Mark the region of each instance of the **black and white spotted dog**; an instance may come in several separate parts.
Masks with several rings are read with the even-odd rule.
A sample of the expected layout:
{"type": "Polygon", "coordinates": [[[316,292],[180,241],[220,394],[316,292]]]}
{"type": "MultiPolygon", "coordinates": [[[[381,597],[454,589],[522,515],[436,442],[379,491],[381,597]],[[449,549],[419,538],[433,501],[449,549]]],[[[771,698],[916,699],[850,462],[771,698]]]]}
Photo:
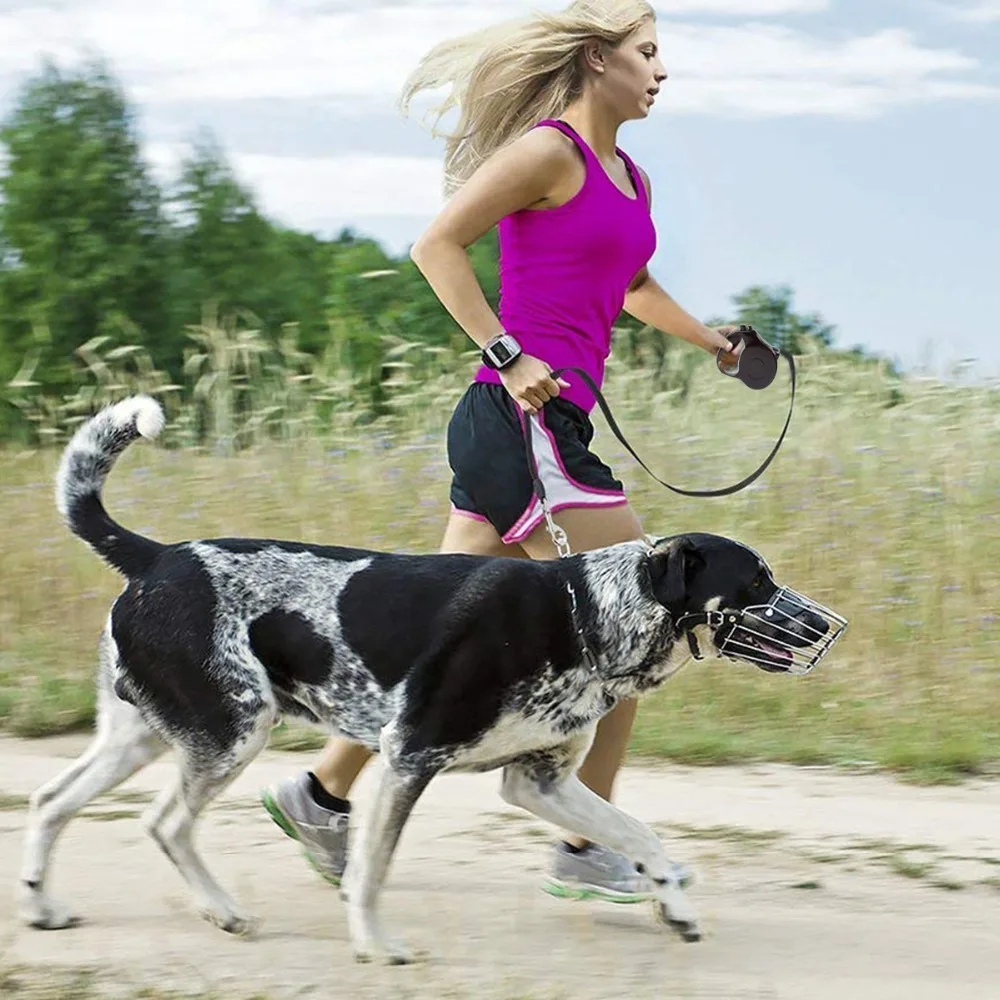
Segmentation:
{"type": "Polygon", "coordinates": [[[57,505],[73,531],[127,578],[101,636],[96,736],[82,757],[31,797],[21,880],[21,913],[28,924],[44,928],[68,927],[74,919],[47,894],[46,876],[55,839],[76,812],[172,747],[178,752],[179,775],[144,817],[148,830],[193,889],[205,917],[230,932],[245,932],[250,920],[217,883],[194,848],[193,827],[200,812],[264,749],[270,729],[285,715],[306,719],[380,751],[381,777],[357,848],[352,850],[342,885],[355,955],[405,962],[407,952],[385,938],[376,904],[400,833],[419,795],[438,772],[503,769],[502,797],[555,825],[624,853],[653,879],[661,918],[690,940],[699,937],[696,918],[659,840],[651,830],[590,791],[575,775],[601,717],[620,700],[655,688],[682,667],[701,640],[719,653],[775,671],[790,671],[804,655],[810,668],[830,644],[832,614],[777,586],[761,556],[735,541],[702,533],[629,543],[549,562],[456,555],[405,555],[241,537],[164,545],[121,527],[105,512],[100,491],[116,458],[136,437],[154,438],[162,428],[162,411],[152,399],[140,395],[105,409],[80,428],[64,453],[57,481],[57,505]],[[764,608],[756,628],[749,623],[748,608],[764,608]]]}

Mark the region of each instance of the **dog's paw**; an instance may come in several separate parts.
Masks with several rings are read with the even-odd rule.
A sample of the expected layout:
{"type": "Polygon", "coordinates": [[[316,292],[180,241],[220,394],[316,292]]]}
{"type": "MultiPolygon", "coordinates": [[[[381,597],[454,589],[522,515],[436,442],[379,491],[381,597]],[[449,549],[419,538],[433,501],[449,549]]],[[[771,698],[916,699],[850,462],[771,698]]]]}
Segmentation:
{"type": "Polygon", "coordinates": [[[402,941],[391,941],[386,944],[384,956],[385,963],[391,965],[406,965],[416,963],[427,958],[427,953],[421,950],[415,950],[408,947],[402,941]]]}
{"type": "Polygon", "coordinates": [[[23,923],[35,929],[46,930],[57,930],[73,928],[80,924],[81,920],[66,907],[56,901],[49,898],[39,891],[28,886],[22,885],[19,894],[19,915],[23,923]]]}
{"type": "Polygon", "coordinates": [[[676,933],[686,942],[696,942],[701,940],[702,934],[697,921],[693,919],[678,920],[672,917],[668,908],[662,903],[654,900],[654,913],[658,922],[676,933]]]}
{"type": "Polygon", "coordinates": [[[656,898],[654,900],[654,913],[658,921],[678,934],[684,941],[693,942],[701,939],[696,910],[679,886],[677,879],[672,872],[668,878],[657,884],[656,898]]]}
{"type": "Polygon", "coordinates": [[[237,936],[247,938],[255,937],[260,925],[258,919],[252,915],[236,911],[221,912],[204,908],[201,912],[203,918],[227,933],[237,936]]]}
{"type": "Polygon", "coordinates": [[[426,953],[413,951],[400,941],[389,941],[379,944],[368,942],[354,949],[355,962],[368,963],[378,960],[387,965],[394,966],[399,966],[412,964],[425,957],[426,953]]]}
{"type": "Polygon", "coordinates": [[[40,930],[58,930],[71,929],[79,926],[82,922],[82,918],[68,911],[60,909],[49,910],[42,915],[27,921],[30,927],[40,930]]]}

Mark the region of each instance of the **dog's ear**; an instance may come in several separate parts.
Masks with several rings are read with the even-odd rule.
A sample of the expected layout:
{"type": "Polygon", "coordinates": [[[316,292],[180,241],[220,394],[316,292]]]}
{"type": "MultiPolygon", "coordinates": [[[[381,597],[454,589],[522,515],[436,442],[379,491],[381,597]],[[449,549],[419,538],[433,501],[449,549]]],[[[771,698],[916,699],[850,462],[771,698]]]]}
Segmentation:
{"type": "Polygon", "coordinates": [[[653,593],[658,602],[669,608],[681,608],[685,604],[693,577],[705,564],[704,556],[693,541],[689,537],[681,536],[657,545],[650,556],[648,566],[653,593]]]}

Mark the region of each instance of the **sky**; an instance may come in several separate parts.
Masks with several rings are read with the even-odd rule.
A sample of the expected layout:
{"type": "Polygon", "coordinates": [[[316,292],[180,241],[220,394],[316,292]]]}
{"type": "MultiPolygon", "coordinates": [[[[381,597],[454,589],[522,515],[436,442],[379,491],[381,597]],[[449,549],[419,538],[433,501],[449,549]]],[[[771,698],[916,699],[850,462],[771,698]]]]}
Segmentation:
{"type": "MultiPolygon", "coordinates": [[[[702,319],[729,312],[731,296],[751,284],[791,285],[798,311],[817,311],[836,328],[836,346],[861,345],[914,371],[941,374],[966,361],[968,375],[1000,376],[1000,0],[677,0],[656,3],[659,39],[669,77],[648,119],[624,124],[618,142],[650,175],[659,243],[650,271],[679,302],[702,319]]],[[[92,53],[106,58],[136,109],[146,158],[165,184],[200,128],[211,129],[266,215],[299,229],[330,236],[348,225],[399,253],[415,240],[441,204],[441,146],[415,117],[403,119],[394,106],[399,87],[425,50],[437,41],[507,17],[560,8],[561,2],[454,0],[172,0],[160,7],[123,0],[0,0],[0,116],[9,113],[21,84],[49,57],[68,70],[92,53]]]]}

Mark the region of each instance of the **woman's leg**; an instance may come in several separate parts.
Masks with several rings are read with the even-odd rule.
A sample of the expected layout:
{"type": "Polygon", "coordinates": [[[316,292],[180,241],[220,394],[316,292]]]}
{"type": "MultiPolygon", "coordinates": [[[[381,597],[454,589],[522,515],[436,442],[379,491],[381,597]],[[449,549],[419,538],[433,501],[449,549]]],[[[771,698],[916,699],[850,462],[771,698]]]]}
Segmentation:
{"type": "MultiPolygon", "coordinates": [[[[562,844],[557,846],[551,869],[543,888],[553,895],[570,898],[597,898],[621,903],[640,902],[652,897],[654,886],[622,855],[575,835],[566,836],[562,844]]],[[[554,515],[555,522],[564,529],[572,552],[583,552],[645,537],[638,518],[626,502],[616,506],[565,508],[554,515]]],[[[579,778],[601,797],[610,800],[615,779],[623,761],[636,712],[637,702],[633,699],[621,702],[599,722],[591,749],[578,771],[579,778]]],[[[556,558],[557,552],[543,522],[520,544],[532,558],[556,558]]],[[[682,865],[677,865],[677,876],[684,883],[691,873],[682,865]]]]}
{"type": "MultiPolygon", "coordinates": [[[[612,507],[568,508],[556,513],[553,518],[566,533],[572,552],[582,552],[645,537],[639,519],[628,504],[612,507]]],[[[621,702],[600,721],[594,742],[578,773],[581,780],[604,799],[611,800],[614,781],[623,761],[636,712],[636,699],[621,702]]],[[[531,558],[557,558],[557,552],[543,521],[521,545],[531,558]]],[[[567,842],[583,848],[587,841],[574,836],[567,842]]]]}

